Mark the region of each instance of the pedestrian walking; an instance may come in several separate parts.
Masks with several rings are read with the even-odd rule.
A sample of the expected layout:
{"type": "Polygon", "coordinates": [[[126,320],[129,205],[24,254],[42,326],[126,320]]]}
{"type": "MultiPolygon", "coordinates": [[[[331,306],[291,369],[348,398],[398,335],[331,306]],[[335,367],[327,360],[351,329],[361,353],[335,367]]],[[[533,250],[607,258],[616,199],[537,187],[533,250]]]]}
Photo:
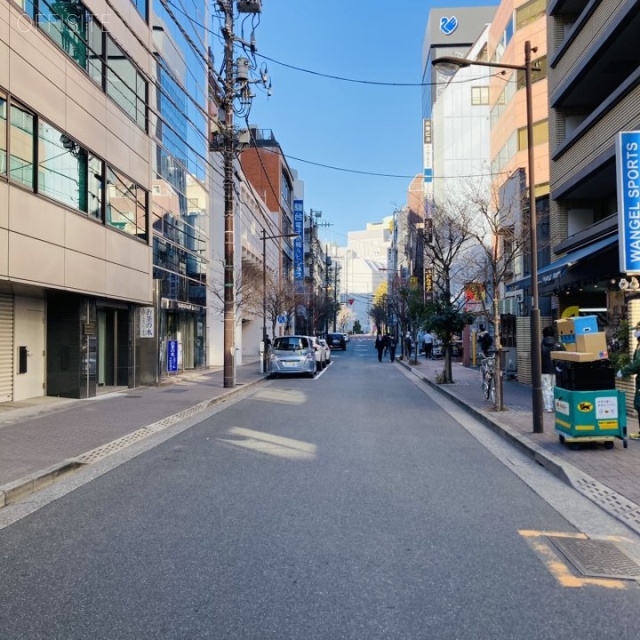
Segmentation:
{"type": "Polygon", "coordinates": [[[425,358],[433,359],[433,336],[428,329],[423,336],[425,358]]]}
{"type": "Polygon", "coordinates": [[[375,349],[377,350],[378,360],[380,363],[382,360],[383,352],[385,348],[385,339],[379,331],[376,336],[375,345],[375,349]]]}
{"type": "Polygon", "coordinates": [[[387,336],[388,342],[388,346],[390,361],[394,363],[395,359],[397,345],[396,338],[391,334],[387,336]]]}
{"type": "Polygon", "coordinates": [[[409,331],[408,330],[405,336],[405,349],[407,357],[407,359],[410,359],[412,348],[412,340],[411,335],[409,331]]]}
{"type": "Polygon", "coordinates": [[[629,438],[636,439],[640,439],[640,322],[637,322],[634,332],[634,335],[638,341],[632,358],[632,362],[617,372],[617,378],[625,377],[636,374],[635,385],[635,392],[633,405],[638,414],[639,424],[639,432],[634,434],[629,434],[629,438]]]}
{"type": "Polygon", "coordinates": [[[556,385],[556,369],[551,357],[551,352],[561,350],[561,348],[557,343],[554,336],[554,327],[548,326],[543,329],[543,338],[541,344],[541,363],[542,375],[541,373],[543,403],[545,412],[554,412],[554,388],[556,385]]]}

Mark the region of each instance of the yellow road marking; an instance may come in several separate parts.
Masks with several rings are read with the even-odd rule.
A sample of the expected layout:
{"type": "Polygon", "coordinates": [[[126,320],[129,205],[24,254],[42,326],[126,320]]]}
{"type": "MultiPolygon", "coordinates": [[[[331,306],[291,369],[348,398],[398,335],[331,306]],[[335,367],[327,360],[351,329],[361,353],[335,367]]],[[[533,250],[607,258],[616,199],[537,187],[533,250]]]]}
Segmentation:
{"type": "MultiPolygon", "coordinates": [[[[519,530],[520,535],[526,540],[529,545],[539,556],[550,572],[561,586],[567,588],[581,588],[587,586],[597,586],[603,588],[622,590],[626,589],[627,583],[623,580],[587,577],[579,577],[572,574],[569,568],[543,538],[554,537],[581,539],[588,539],[587,535],[580,533],[549,532],[530,530],[519,530]]],[[[613,536],[605,536],[602,538],[611,541],[624,541],[625,538],[613,536]]]]}

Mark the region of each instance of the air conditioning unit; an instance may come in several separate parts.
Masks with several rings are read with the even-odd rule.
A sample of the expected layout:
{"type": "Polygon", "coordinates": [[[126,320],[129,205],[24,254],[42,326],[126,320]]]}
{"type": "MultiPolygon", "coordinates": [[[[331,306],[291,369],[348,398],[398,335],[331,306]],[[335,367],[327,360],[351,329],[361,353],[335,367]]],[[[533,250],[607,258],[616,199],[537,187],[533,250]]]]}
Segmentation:
{"type": "Polygon", "coordinates": [[[237,6],[239,13],[261,13],[261,0],[238,0],[237,6]]]}

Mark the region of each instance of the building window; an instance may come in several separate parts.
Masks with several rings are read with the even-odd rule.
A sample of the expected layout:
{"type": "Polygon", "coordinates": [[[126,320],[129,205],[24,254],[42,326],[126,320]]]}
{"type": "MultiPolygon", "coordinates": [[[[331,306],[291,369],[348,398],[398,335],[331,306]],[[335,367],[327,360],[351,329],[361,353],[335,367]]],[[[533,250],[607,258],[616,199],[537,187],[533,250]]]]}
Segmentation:
{"type": "MultiPolygon", "coordinates": [[[[547,56],[543,56],[532,62],[534,66],[539,68],[535,69],[532,69],[531,78],[532,84],[546,78],[548,70],[547,63],[547,56]]],[[[525,74],[524,70],[517,70],[517,88],[521,89],[525,87],[525,74]]]]}
{"type": "Polygon", "coordinates": [[[29,17],[34,18],[35,16],[35,4],[33,0],[13,0],[29,17]]]}
{"type": "Polygon", "coordinates": [[[6,177],[7,169],[6,155],[7,149],[7,106],[6,95],[0,92],[0,176],[6,177]]]}
{"type": "Polygon", "coordinates": [[[147,84],[143,77],[121,49],[110,36],[107,36],[107,47],[106,92],[122,109],[144,129],[146,121],[146,98],[147,84]]]}
{"type": "MultiPolygon", "coordinates": [[[[549,142],[549,135],[548,120],[544,120],[533,124],[533,138],[534,146],[549,142]]],[[[527,139],[527,127],[518,128],[518,150],[521,151],[528,148],[527,139]]]]}
{"type": "Polygon", "coordinates": [[[488,105],[489,103],[489,87],[471,87],[471,103],[473,106],[488,105]]]}
{"type": "Polygon", "coordinates": [[[106,224],[142,239],[147,239],[147,195],[144,189],[109,166],[107,172],[106,213],[106,224]]]}
{"type": "Polygon", "coordinates": [[[39,28],[52,38],[57,45],[81,67],[86,70],[88,61],[88,53],[86,40],[87,24],[90,19],[91,15],[82,4],[74,0],[60,0],[50,3],[45,0],[40,0],[37,20],[39,28]]]}
{"type": "Polygon", "coordinates": [[[502,59],[505,50],[514,35],[514,20],[513,15],[511,15],[499,40],[497,43],[492,62],[498,62],[502,59]]]}
{"type": "Polygon", "coordinates": [[[87,212],[89,216],[99,221],[103,221],[103,209],[104,161],[96,156],[89,154],[88,159],[87,194],[87,212]]]}
{"type": "Polygon", "coordinates": [[[34,183],[34,115],[27,111],[15,105],[11,105],[10,144],[10,179],[33,190],[34,183]]]}
{"type": "MultiPolygon", "coordinates": [[[[147,83],[143,76],[125,53],[106,32],[90,11],[78,0],[57,0],[50,4],[45,0],[40,0],[40,9],[37,15],[38,27],[50,36],[52,40],[88,74],[141,128],[146,130],[146,117],[147,83]],[[105,64],[105,40],[106,42],[106,67],[105,64]]],[[[146,1],[141,0],[140,4],[146,9],[146,1]]]]}
{"type": "Polygon", "coordinates": [[[547,0],[531,0],[516,9],[516,30],[520,30],[527,25],[532,23],[541,18],[544,18],[546,14],[546,10],[547,0]]]}
{"type": "Polygon", "coordinates": [[[133,4],[136,8],[145,21],[146,22],[148,18],[147,0],[131,0],[133,4]]]}
{"type": "Polygon", "coordinates": [[[38,163],[38,192],[70,207],[87,212],[87,174],[88,152],[66,135],[48,123],[40,121],[39,126],[38,163]]]}

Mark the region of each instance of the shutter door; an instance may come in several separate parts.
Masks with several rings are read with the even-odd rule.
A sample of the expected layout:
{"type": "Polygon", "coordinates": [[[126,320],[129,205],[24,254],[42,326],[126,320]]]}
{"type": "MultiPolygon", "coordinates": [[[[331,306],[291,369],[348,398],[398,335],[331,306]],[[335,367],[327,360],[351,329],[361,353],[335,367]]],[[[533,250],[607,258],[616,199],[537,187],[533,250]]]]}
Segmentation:
{"type": "Polygon", "coordinates": [[[14,315],[13,310],[13,297],[9,295],[0,294],[0,402],[7,402],[13,400],[13,319],[14,315]]]}

